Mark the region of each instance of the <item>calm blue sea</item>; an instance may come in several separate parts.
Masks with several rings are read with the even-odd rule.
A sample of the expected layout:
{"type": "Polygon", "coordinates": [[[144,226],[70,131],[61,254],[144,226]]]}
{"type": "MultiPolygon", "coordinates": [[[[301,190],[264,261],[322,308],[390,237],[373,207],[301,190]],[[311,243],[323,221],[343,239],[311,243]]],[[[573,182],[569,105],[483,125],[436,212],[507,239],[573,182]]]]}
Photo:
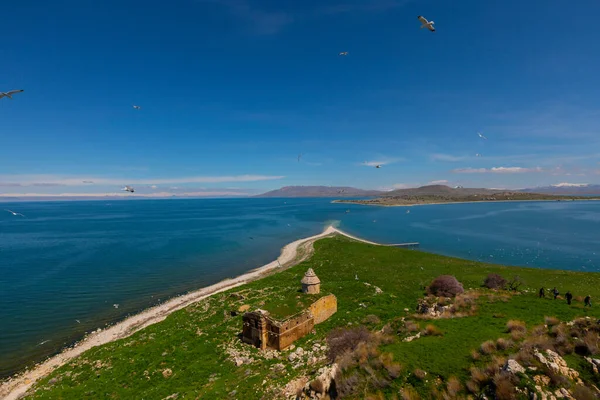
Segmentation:
{"type": "Polygon", "coordinates": [[[386,243],[421,242],[421,250],[476,260],[515,265],[590,271],[600,271],[600,202],[531,202],[439,205],[411,207],[409,215],[403,207],[384,208],[330,203],[330,199],[188,199],[184,200],[146,200],[4,203],[0,207],[23,213],[27,218],[15,217],[4,211],[0,215],[0,377],[12,373],[34,360],[39,361],[80,337],[86,332],[116,321],[173,296],[235,276],[273,260],[284,245],[294,240],[321,232],[326,225],[335,223],[348,232],[371,240],[386,243]]]}

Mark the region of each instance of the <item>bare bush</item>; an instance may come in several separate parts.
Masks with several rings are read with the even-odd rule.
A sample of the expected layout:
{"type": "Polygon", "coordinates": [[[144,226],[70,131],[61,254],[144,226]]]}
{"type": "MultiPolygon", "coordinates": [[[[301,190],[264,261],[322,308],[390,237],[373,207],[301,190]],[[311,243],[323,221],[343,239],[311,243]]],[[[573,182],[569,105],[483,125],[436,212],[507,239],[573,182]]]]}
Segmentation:
{"type": "Polygon", "coordinates": [[[428,324],[425,329],[423,334],[429,336],[442,336],[443,334],[441,330],[437,327],[435,325],[429,324],[428,324]]]}
{"type": "Polygon", "coordinates": [[[400,396],[401,396],[402,400],[420,400],[421,398],[416,390],[411,386],[406,386],[402,387],[399,392],[400,396]]]}
{"type": "Polygon", "coordinates": [[[361,327],[349,329],[345,328],[337,328],[330,332],[327,338],[328,348],[329,346],[328,357],[331,362],[335,362],[336,358],[346,352],[355,350],[361,342],[367,342],[371,339],[372,335],[365,327],[361,326],[361,327]]]}
{"type": "Polygon", "coordinates": [[[508,285],[508,289],[512,291],[516,291],[522,286],[524,282],[522,280],[519,276],[515,276],[507,283],[508,285]]]}
{"type": "Polygon", "coordinates": [[[433,280],[427,290],[428,293],[437,296],[450,297],[454,297],[459,294],[464,292],[463,286],[454,276],[448,275],[441,275],[433,280]]]}
{"type": "Polygon", "coordinates": [[[381,322],[380,318],[375,315],[371,314],[366,316],[363,322],[367,324],[377,324],[381,322]]]}
{"type": "Polygon", "coordinates": [[[591,389],[581,384],[577,384],[572,391],[572,393],[573,397],[577,400],[593,400],[597,399],[597,397],[591,389]]]}
{"type": "Polygon", "coordinates": [[[496,345],[499,350],[505,350],[513,346],[514,344],[514,342],[508,339],[502,338],[500,338],[496,341],[496,345]]]}
{"type": "Polygon", "coordinates": [[[355,394],[359,389],[359,385],[361,381],[359,375],[355,373],[348,376],[345,376],[338,371],[335,377],[336,387],[337,392],[339,397],[343,398],[355,394]]]}
{"type": "Polygon", "coordinates": [[[321,379],[319,378],[317,378],[311,382],[310,385],[310,389],[315,392],[319,394],[323,394],[325,390],[324,387],[324,385],[321,379]]]}
{"type": "Polygon", "coordinates": [[[416,368],[413,373],[415,377],[416,377],[421,380],[425,379],[427,372],[423,370],[416,368]]]}
{"type": "Polygon", "coordinates": [[[494,353],[496,350],[496,345],[494,341],[490,340],[487,341],[481,344],[480,349],[480,353],[488,355],[494,353]]]}
{"type": "Polygon", "coordinates": [[[545,324],[549,326],[554,326],[559,324],[560,322],[560,320],[558,318],[549,316],[546,316],[545,319],[545,324]]]}
{"type": "Polygon", "coordinates": [[[500,275],[495,273],[491,273],[485,278],[484,282],[484,286],[490,289],[502,289],[506,288],[507,280],[500,275]]]}
{"type": "Polygon", "coordinates": [[[495,391],[496,399],[501,400],[512,400],[516,398],[516,379],[514,375],[509,373],[499,373],[494,376],[493,380],[495,391]]]}
{"type": "Polygon", "coordinates": [[[454,377],[450,377],[448,381],[447,382],[447,392],[450,397],[451,398],[455,398],[460,391],[462,390],[462,386],[458,378],[454,377]]]}
{"type": "Polygon", "coordinates": [[[410,333],[419,331],[420,328],[418,324],[413,321],[409,320],[407,320],[406,322],[405,320],[404,326],[405,330],[410,333]]]}
{"type": "Polygon", "coordinates": [[[516,331],[525,333],[527,330],[525,322],[517,320],[509,320],[507,323],[507,332],[511,333],[516,331]]]}

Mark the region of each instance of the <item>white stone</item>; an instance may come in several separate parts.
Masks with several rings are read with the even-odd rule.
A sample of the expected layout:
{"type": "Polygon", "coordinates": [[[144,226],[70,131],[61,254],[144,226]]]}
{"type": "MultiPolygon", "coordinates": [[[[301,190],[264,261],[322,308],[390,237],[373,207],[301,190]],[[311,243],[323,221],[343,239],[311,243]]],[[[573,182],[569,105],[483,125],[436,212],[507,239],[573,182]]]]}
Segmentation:
{"type": "Polygon", "coordinates": [[[525,368],[519,364],[516,360],[513,359],[509,359],[505,364],[503,369],[506,371],[514,374],[519,373],[525,373],[525,368]]]}

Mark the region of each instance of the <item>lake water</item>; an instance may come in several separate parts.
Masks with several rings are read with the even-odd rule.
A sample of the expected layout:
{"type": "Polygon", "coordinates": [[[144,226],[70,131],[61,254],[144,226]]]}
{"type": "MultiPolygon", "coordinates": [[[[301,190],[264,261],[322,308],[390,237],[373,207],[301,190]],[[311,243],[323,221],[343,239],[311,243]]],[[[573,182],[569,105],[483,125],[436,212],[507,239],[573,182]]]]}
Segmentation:
{"type": "Polygon", "coordinates": [[[16,217],[6,212],[0,214],[0,375],[5,376],[34,361],[39,361],[78,339],[86,332],[116,321],[175,295],[199,288],[263,265],[275,259],[284,245],[299,238],[317,234],[332,222],[351,234],[382,243],[420,242],[420,250],[476,260],[513,265],[600,272],[600,202],[534,202],[437,205],[410,207],[410,214],[405,207],[377,207],[330,203],[330,199],[186,199],[182,200],[148,200],[6,203],[1,206],[25,214],[26,218],[16,217]]]}

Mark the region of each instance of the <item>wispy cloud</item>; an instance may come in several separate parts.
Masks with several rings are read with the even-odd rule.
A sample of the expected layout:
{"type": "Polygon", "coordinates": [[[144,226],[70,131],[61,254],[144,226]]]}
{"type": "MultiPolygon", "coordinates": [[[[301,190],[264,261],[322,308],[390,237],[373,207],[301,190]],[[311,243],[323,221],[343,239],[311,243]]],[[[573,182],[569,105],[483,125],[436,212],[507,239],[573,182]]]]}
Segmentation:
{"type": "Polygon", "coordinates": [[[586,183],[574,183],[562,182],[564,183],[554,184],[550,186],[557,187],[585,187],[589,185],[586,183]]]}
{"type": "Polygon", "coordinates": [[[293,16],[288,13],[281,11],[269,11],[253,6],[248,0],[201,0],[199,2],[220,4],[224,6],[235,16],[248,23],[255,34],[262,35],[270,35],[278,33],[286,26],[294,21],[293,16]]]}
{"type": "Polygon", "coordinates": [[[490,168],[461,168],[452,170],[453,173],[461,173],[463,174],[476,173],[487,174],[485,173],[500,174],[509,174],[528,173],[532,173],[543,172],[543,169],[539,167],[532,168],[512,167],[494,167],[490,168]]]}
{"type": "Polygon", "coordinates": [[[143,194],[139,193],[127,193],[129,194],[113,192],[93,193],[61,193],[57,194],[39,193],[0,193],[0,198],[46,198],[50,197],[71,198],[103,198],[107,197],[122,198],[157,198],[180,197],[213,197],[236,196],[247,196],[253,194],[244,192],[222,190],[212,190],[210,191],[188,192],[175,193],[169,192],[163,192],[147,193],[143,194]]]}
{"type": "Polygon", "coordinates": [[[444,185],[448,183],[450,181],[446,180],[434,180],[429,182],[428,181],[428,185],[444,185]]]}
{"type": "Polygon", "coordinates": [[[360,0],[356,1],[348,1],[337,4],[328,4],[316,9],[315,11],[315,15],[320,16],[335,15],[340,14],[362,12],[360,13],[371,12],[381,12],[386,11],[403,6],[409,3],[411,0],[360,0]]]}
{"type": "Polygon", "coordinates": [[[468,158],[464,156],[457,156],[446,154],[435,153],[430,155],[430,158],[434,161],[455,162],[463,161],[468,158]]]}
{"type": "Polygon", "coordinates": [[[401,158],[380,158],[380,159],[373,161],[365,161],[362,163],[358,164],[358,165],[370,167],[374,167],[378,165],[387,165],[402,161],[404,160],[401,158]]]}
{"type": "Polygon", "coordinates": [[[251,182],[283,179],[285,176],[257,175],[214,176],[199,176],[168,178],[139,178],[133,179],[125,177],[119,178],[84,177],[68,176],[45,175],[0,175],[0,186],[77,186],[84,185],[84,181],[92,181],[97,185],[121,185],[125,184],[136,185],[165,185],[195,183],[213,183],[236,182],[251,182]]]}

